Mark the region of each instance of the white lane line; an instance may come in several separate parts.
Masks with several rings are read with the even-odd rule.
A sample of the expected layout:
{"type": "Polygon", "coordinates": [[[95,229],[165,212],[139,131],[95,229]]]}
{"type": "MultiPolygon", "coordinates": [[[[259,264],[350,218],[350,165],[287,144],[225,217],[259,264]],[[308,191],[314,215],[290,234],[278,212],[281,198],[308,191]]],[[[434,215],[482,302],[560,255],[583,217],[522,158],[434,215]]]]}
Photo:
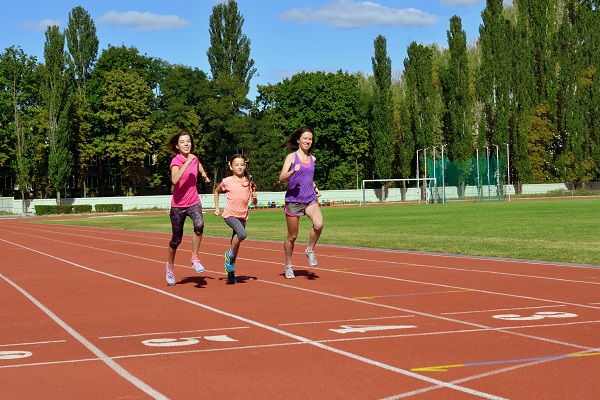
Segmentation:
{"type": "Polygon", "coordinates": [[[246,326],[241,326],[239,327],[215,328],[196,330],[190,330],[167,332],[152,332],[136,334],[120,335],[99,337],[98,339],[115,339],[137,337],[153,336],[170,335],[176,335],[188,333],[193,333],[215,331],[221,331],[232,330],[247,329],[250,327],[246,326]]]}
{"type": "Polygon", "coordinates": [[[30,342],[19,343],[5,344],[0,344],[0,347],[12,347],[23,346],[34,345],[47,344],[62,343],[66,343],[66,340],[56,340],[52,341],[48,341],[30,342]]]}
{"type": "Polygon", "coordinates": [[[16,289],[39,308],[50,318],[83,345],[91,352],[119,375],[150,396],[155,399],[166,399],[168,398],[133,375],[123,368],[98,348],[67,324],[35,298],[18,285],[0,273],[0,277],[16,289]]]}
{"type": "MultiPolygon", "coordinates": [[[[299,341],[342,356],[403,375],[461,392],[484,398],[498,400],[503,399],[490,394],[448,383],[396,367],[349,352],[331,347],[304,337],[290,333],[274,327],[200,303],[147,285],[101,271],[96,270],[19,244],[0,239],[0,240],[30,251],[49,257],[85,270],[116,279],[156,292],[205,309],[221,315],[229,317],[299,341]]],[[[61,321],[53,314],[48,314],[54,316],[63,325],[65,329],[69,329],[71,334],[76,336],[83,343],[88,343],[98,356],[106,357],[103,361],[113,364],[112,368],[117,368],[132,379],[134,379],[144,386],[145,384],[123,369],[111,359],[88,341],[61,321]]],[[[31,297],[39,306],[51,313],[40,303],[31,297]]],[[[30,298],[23,290],[18,289],[25,295],[30,298]]],[[[5,278],[0,273],[0,277],[5,278]]],[[[162,396],[160,393],[156,392],[158,395],[162,396]]],[[[148,390],[154,390],[148,387],[148,390]]]]}

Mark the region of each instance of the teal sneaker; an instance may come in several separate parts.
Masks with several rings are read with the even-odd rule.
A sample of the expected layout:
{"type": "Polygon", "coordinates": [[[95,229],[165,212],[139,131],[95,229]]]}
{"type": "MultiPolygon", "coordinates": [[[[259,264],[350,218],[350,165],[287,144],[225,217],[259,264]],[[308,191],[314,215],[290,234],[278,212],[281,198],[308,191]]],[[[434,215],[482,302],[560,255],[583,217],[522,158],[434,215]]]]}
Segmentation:
{"type": "Polygon", "coordinates": [[[231,250],[229,250],[225,252],[225,271],[229,273],[232,272],[234,272],[234,257],[231,256],[230,251],[231,250]]]}
{"type": "Polygon", "coordinates": [[[227,278],[228,276],[227,284],[234,284],[238,281],[236,281],[235,273],[233,272],[227,272],[227,278]]]}

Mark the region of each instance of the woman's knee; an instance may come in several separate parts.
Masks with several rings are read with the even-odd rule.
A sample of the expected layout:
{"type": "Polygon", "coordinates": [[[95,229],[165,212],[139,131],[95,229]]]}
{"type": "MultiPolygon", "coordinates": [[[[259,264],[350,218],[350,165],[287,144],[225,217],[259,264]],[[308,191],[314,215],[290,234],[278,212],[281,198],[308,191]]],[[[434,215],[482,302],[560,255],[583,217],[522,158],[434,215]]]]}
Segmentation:
{"type": "Polygon", "coordinates": [[[194,225],[194,233],[197,235],[202,235],[203,233],[204,227],[204,223],[200,223],[202,224],[194,225]]]}

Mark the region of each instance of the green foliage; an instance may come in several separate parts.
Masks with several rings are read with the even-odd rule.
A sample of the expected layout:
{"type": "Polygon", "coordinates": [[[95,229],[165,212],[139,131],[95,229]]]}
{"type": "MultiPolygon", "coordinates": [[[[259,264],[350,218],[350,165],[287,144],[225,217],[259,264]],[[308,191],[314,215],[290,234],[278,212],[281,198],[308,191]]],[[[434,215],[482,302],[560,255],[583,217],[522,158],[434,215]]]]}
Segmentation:
{"type": "Polygon", "coordinates": [[[35,205],[34,207],[36,215],[41,216],[46,215],[69,214],[79,214],[88,213],[92,211],[92,205],[87,205],[35,205]]]}
{"type": "Polygon", "coordinates": [[[365,146],[363,126],[359,118],[359,96],[358,80],[356,76],[340,71],[334,73],[316,72],[312,73],[302,72],[275,85],[260,86],[256,118],[265,122],[265,126],[271,126],[274,132],[271,138],[280,144],[269,157],[271,163],[279,166],[277,176],[286,153],[281,151],[287,136],[297,128],[306,125],[315,129],[315,144],[313,153],[317,159],[315,179],[320,188],[338,189],[338,183],[330,180],[329,175],[341,163],[345,160],[349,162],[359,159],[365,146]]]}
{"type": "Polygon", "coordinates": [[[386,39],[381,35],[376,38],[374,43],[375,51],[375,55],[372,59],[373,71],[376,86],[372,112],[372,136],[371,140],[373,152],[375,178],[383,179],[390,178],[392,169],[394,142],[395,137],[393,129],[393,108],[391,86],[391,59],[387,56],[386,39]]]}
{"type": "Polygon", "coordinates": [[[96,204],[95,207],[95,211],[98,212],[109,213],[118,212],[122,212],[123,210],[123,205],[121,204],[96,204]]]}

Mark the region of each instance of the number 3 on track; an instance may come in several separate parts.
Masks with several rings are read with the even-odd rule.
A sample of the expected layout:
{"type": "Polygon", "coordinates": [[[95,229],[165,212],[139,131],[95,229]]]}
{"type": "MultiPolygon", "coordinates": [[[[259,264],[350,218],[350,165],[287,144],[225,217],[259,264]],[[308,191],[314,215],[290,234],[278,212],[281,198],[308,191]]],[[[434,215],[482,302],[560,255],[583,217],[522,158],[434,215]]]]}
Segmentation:
{"type": "Polygon", "coordinates": [[[546,312],[537,312],[532,315],[528,316],[522,316],[518,314],[510,314],[494,315],[493,318],[504,320],[513,321],[524,321],[539,320],[547,318],[573,318],[578,316],[577,314],[564,312],[544,311],[546,312]]]}

